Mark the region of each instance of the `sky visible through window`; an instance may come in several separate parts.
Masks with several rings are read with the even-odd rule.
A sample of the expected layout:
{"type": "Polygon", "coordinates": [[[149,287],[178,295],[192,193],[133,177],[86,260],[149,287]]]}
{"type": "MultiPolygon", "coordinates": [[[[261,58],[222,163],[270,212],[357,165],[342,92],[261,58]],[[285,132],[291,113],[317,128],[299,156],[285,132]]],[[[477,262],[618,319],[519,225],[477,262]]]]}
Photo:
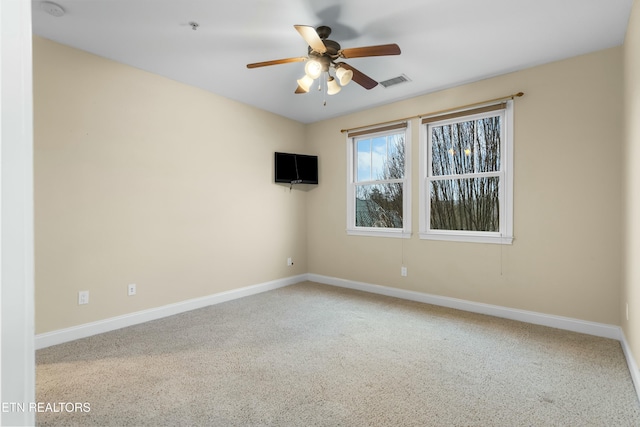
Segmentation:
{"type": "Polygon", "coordinates": [[[402,135],[393,135],[381,136],[357,141],[357,173],[356,182],[363,182],[385,179],[385,170],[388,159],[396,155],[397,151],[396,139],[402,135]]]}

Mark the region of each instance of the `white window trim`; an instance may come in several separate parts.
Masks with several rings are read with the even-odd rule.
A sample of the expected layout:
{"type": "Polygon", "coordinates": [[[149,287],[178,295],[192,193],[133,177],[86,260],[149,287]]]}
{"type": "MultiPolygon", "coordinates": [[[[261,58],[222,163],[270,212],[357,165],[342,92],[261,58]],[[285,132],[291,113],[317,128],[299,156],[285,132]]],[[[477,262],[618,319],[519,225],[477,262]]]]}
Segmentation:
{"type": "MultiPolygon", "coordinates": [[[[355,227],[355,192],[356,184],[355,180],[356,162],[354,144],[358,137],[346,137],[347,155],[347,224],[346,231],[348,235],[380,237],[403,238],[411,238],[411,144],[410,138],[411,134],[411,123],[407,121],[405,131],[405,172],[404,179],[400,181],[403,183],[403,229],[398,229],[371,227],[355,227]]],[[[387,135],[399,133],[397,129],[392,131],[372,132],[371,135],[387,135]]],[[[360,181],[359,185],[366,184],[360,181]]]]}
{"type": "Polygon", "coordinates": [[[504,167],[501,173],[502,176],[500,190],[500,232],[461,231],[453,230],[430,230],[430,207],[429,187],[427,183],[430,162],[429,143],[428,139],[429,135],[428,129],[429,125],[460,121],[460,118],[427,124],[421,124],[420,131],[420,156],[419,211],[419,239],[431,240],[463,242],[501,244],[512,244],[513,240],[513,100],[506,102],[504,113],[503,134],[501,151],[502,155],[501,163],[504,167]]]}

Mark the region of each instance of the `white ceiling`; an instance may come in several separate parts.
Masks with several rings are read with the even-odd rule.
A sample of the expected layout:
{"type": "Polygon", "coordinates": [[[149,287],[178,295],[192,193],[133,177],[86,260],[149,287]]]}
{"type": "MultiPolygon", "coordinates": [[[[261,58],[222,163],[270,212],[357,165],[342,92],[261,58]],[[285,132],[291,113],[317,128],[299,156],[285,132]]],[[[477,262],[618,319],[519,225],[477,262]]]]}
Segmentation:
{"type": "Polygon", "coordinates": [[[33,32],[40,36],[219,94],[304,123],[309,123],[481,79],[622,44],[633,0],[247,0],[241,1],[191,0],[53,0],[66,11],[63,17],[54,17],[41,9],[42,0],[33,0],[33,32]],[[345,48],[397,43],[403,52],[400,56],[349,59],[344,61],[379,82],[404,74],[410,82],[387,88],[380,86],[367,91],[353,81],[335,96],[327,96],[317,90],[301,95],[294,94],[297,79],[304,74],[302,62],[252,69],[245,68],[247,63],[307,55],[307,45],[294,28],[295,24],[329,26],[334,30],[329,38],[338,42],[345,48]],[[194,32],[189,24],[193,20],[200,25],[194,32]]]}

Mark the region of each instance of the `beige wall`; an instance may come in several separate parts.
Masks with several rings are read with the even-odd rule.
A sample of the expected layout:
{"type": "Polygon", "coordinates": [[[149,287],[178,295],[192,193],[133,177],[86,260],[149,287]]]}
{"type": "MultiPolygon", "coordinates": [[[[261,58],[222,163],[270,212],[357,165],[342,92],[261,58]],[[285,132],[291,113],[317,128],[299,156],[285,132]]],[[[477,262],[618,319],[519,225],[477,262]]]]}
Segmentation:
{"type": "Polygon", "coordinates": [[[620,324],[621,246],[620,214],[622,199],[620,169],[622,165],[622,51],[620,47],[541,66],[376,108],[363,112],[309,125],[307,132],[309,149],[320,154],[322,183],[308,198],[309,272],[317,274],[556,315],[610,324],[620,324]],[[510,246],[418,240],[418,166],[419,144],[417,119],[412,121],[412,222],[414,235],[409,240],[388,238],[350,236],[346,235],[346,141],[340,130],[444,109],[515,93],[522,90],[526,95],[515,101],[514,243],[510,246]],[[403,260],[408,269],[408,277],[399,276],[403,260]]]}
{"type": "Polygon", "coordinates": [[[624,245],[625,251],[625,264],[621,303],[621,323],[626,337],[636,361],[640,355],[640,169],[637,162],[640,157],[640,9],[640,3],[635,1],[628,27],[624,46],[625,64],[624,71],[625,103],[625,139],[624,156],[625,160],[624,189],[625,207],[624,211],[625,237],[624,245]],[[626,318],[626,306],[627,302],[629,306],[629,319],[626,318]]]}
{"type": "Polygon", "coordinates": [[[307,272],[306,233],[306,192],[289,189],[273,183],[273,151],[304,152],[304,125],[152,74],[34,36],[35,157],[36,334],[307,272]],[[76,301],[79,290],[90,290],[90,304],[79,306],[76,301]],[[127,297],[127,284],[137,283],[137,296],[127,297]],[[286,267],[286,257],[294,256],[294,267],[286,267]]]}
{"type": "Polygon", "coordinates": [[[623,107],[622,94],[623,47],[614,48],[470,84],[306,126],[182,84],[36,37],[34,41],[35,141],[36,332],[41,333],[306,272],[610,324],[621,324],[622,239],[621,235],[623,107]],[[413,238],[407,239],[346,236],[346,143],[341,129],[420,114],[518,92],[526,92],[515,104],[515,193],[514,244],[509,246],[418,240],[418,123],[412,123],[413,238]],[[272,154],[278,150],[320,154],[320,185],[307,193],[273,184],[272,154]],[[90,290],[90,305],[77,306],[77,291],[90,290]],[[126,297],[127,283],[137,283],[138,296],[126,297]],[[408,277],[400,277],[400,264],[408,266],[408,277]],[[288,255],[295,258],[294,268],[285,267],[288,255]]]}

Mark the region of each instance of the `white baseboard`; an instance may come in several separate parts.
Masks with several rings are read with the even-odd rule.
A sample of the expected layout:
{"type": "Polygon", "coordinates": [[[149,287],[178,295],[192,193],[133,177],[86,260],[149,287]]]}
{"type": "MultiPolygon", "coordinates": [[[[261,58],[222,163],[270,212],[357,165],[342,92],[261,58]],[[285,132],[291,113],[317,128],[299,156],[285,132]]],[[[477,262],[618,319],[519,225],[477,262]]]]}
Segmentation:
{"type": "Polygon", "coordinates": [[[513,320],[571,331],[590,335],[618,340],[621,345],[638,399],[640,400],[640,372],[631,351],[623,331],[621,327],[617,326],[546,314],[480,303],[459,299],[376,285],[315,274],[307,274],[307,280],[319,283],[394,297],[402,299],[425,303],[513,320]]]}
{"type": "Polygon", "coordinates": [[[77,326],[35,335],[35,350],[59,344],[126,327],[204,307],[279,288],[287,286],[307,280],[307,275],[303,274],[223,292],[199,298],[192,299],[159,307],[110,318],[77,326]]]}
{"type": "MultiPolygon", "coordinates": [[[[72,327],[36,335],[35,340],[35,349],[40,349],[70,341],[130,326],[200,308],[287,286],[307,280],[324,284],[394,297],[409,300],[504,318],[618,340],[622,343],[626,355],[630,354],[621,328],[617,326],[522,310],[452,298],[337,278],[310,273],[285,278],[167,305],[72,327]]],[[[635,373],[634,384],[637,379],[640,389],[640,377],[635,373]]],[[[627,356],[628,360],[634,359],[627,356]]]]}
{"type": "Polygon", "coordinates": [[[287,286],[308,280],[319,283],[430,304],[529,323],[618,340],[621,344],[637,395],[640,401],[640,372],[621,328],[617,326],[522,310],[417,292],[309,273],[263,283],[180,302],[94,322],[41,334],[35,335],[35,349],[40,349],[141,323],[232,300],[287,286]]]}
{"type": "Polygon", "coordinates": [[[621,341],[623,337],[621,328],[617,326],[546,314],[469,301],[465,300],[382,286],[315,274],[307,274],[307,280],[319,283],[384,295],[402,299],[425,303],[471,312],[519,321],[602,337],[609,338],[621,341]]]}
{"type": "Polygon", "coordinates": [[[640,372],[633,356],[625,335],[621,330],[621,338],[620,342],[625,356],[632,380],[639,400],[640,400],[640,372]]]}

